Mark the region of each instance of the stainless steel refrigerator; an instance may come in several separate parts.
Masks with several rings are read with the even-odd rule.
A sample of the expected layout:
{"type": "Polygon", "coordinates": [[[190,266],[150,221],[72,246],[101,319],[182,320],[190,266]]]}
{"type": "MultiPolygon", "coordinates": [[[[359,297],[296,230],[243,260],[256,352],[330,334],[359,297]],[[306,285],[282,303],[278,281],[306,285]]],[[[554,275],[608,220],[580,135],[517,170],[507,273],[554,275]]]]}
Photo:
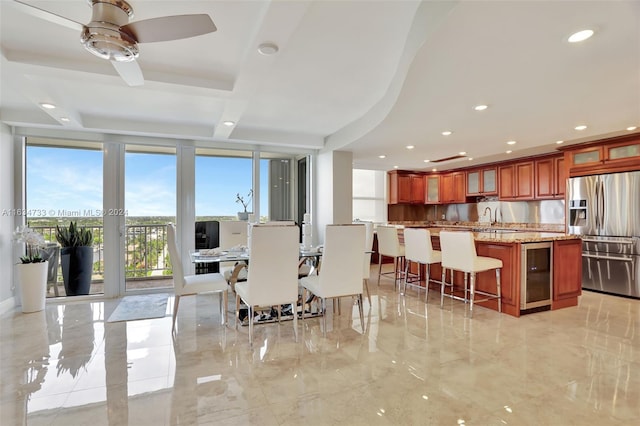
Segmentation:
{"type": "Polygon", "coordinates": [[[640,298],[640,171],[629,172],[570,178],[568,185],[567,220],[567,233],[581,235],[583,242],[582,288],[640,298]]]}

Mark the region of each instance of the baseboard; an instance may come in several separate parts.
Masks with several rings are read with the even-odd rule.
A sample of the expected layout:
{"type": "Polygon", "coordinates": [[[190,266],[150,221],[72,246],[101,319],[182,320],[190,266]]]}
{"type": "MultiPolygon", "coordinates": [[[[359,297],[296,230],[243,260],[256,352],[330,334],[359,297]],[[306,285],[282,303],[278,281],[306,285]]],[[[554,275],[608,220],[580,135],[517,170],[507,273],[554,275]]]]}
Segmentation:
{"type": "Polygon", "coordinates": [[[3,315],[8,312],[12,310],[16,307],[16,301],[15,297],[10,297],[0,302],[0,315],[3,315]]]}

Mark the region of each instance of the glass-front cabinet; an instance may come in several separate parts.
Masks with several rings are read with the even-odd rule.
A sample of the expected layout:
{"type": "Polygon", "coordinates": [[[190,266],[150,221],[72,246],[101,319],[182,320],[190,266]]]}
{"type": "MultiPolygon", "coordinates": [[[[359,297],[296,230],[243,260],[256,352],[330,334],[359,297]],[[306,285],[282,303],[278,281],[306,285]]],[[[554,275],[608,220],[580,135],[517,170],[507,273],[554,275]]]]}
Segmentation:
{"type": "Polygon", "coordinates": [[[432,175],[430,176],[425,176],[426,183],[425,188],[426,188],[425,199],[425,204],[435,204],[440,202],[440,175],[432,175]]]}
{"type": "Polygon", "coordinates": [[[471,196],[488,195],[497,193],[497,179],[496,181],[497,170],[495,166],[490,168],[468,171],[467,174],[467,184],[466,195],[471,196]]]}

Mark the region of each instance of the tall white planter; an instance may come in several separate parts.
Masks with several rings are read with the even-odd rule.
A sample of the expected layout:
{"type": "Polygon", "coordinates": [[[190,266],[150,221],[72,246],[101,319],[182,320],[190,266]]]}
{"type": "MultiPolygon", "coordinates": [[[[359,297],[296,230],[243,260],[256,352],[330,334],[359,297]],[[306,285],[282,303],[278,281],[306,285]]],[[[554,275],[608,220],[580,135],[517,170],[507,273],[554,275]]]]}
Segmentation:
{"type": "Polygon", "coordinates": [[[22,312],[25,313],[35,312],[43,310],[45,306],[47,282],[48,265],[48,261],[43,262],[24,264],[17,264],[20,285],[22,312]]]}

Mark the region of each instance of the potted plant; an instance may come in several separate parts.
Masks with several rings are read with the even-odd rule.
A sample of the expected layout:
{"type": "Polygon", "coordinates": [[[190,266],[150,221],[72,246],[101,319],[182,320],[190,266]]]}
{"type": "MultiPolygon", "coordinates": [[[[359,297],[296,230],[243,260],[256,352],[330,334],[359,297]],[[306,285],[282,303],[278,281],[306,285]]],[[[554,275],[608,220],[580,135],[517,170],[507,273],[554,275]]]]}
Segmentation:
{"type": "Polygon", "coordinates": [[[245,201],[244,197],[237,193],[236,203],[238,203],[242,204],[244,211],[242,212],[238,212],[238,219],[241,220],[248,220],[248,215],[251,213],[247,211],[247,208],[251,201],[253,193],[252,189],[248,192],[247,196],[247,200],[245,201]]]}
{"type": "Polygon", "coordinates": [[[27,313],[41,311],[45,308],[48,262],[40,256],[39,249],[45,242],[44,237],[39,233],[27,227],[18,227],[14,233],[14,238],[17,242],[26,244],[26,254],[20,257],[20,264],[17,265],[20,285],[20,289],[22,312],[27,313]]]}
{"type": "Polygon", "coordinates": [[[93,235],[91,230],[84,227],[78,227],[75,222],[71,222],[68,228],[56,226],[56,238],[61,247],[61,263],[66,296],[85,295],[89,294],[93,270],[93,235]]]}

